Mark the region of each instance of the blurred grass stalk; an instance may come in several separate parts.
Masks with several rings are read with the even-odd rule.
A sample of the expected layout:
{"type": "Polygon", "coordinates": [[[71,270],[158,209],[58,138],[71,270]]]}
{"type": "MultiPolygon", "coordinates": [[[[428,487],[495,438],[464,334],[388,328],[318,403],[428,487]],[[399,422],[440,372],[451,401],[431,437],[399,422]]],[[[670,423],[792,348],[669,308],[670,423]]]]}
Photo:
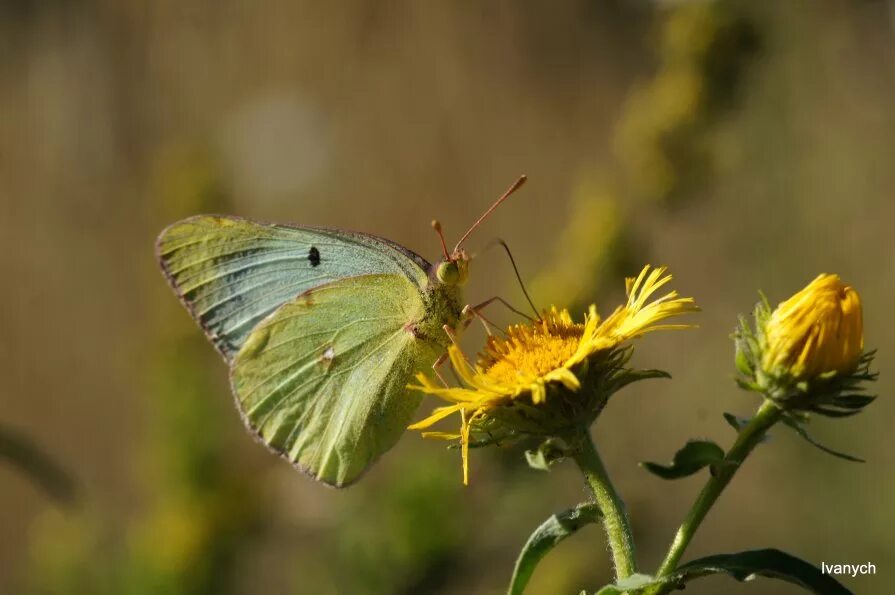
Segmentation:
{"type": "Polygon", "coordinates": [[[758,54],[760,36],[756,25],[735,1],[721,1],[669,3],[657,8],[658,23],[655,52],[659,63],[652,79],[632,88],[613,136],[617,166],[612,177],[585,167],[570,202],[569,221],[558,236],[549,266],[538,274],[532,284],[535,299],[546,303],[560,302],[576,304],[581,311],[592,296],[599,293],[604,280],[631,273],[631,262],[652,260],[637,253],[642,250],[638,217],[659,207],[668,210],[698,196],[711,183],[716,165],[715,126],[736,108],[749,62],[758,54]]]}
{"type": "Polygon", "coordinates": [[[600,290],[603,280],[631,272],[631,262],[647,262],[639,253],[638,216],[659,207],[671,208],[692,199],[711,183],[716,165],[715,126],[737,106],[747,67],[760,48],[758,27],[735,1],[721,0],[705,2],[678,2],[657,6],[658,22],[654,52],[659,63],[653,78],[631,89],[612,139],[617,160],[612,176],[586,166],[572,196],[568,222],[558,236],[549,266],[539,273],[532,285],[538,300],[548,303],[560,302],[581,305],[600,290]]]}
{"type": "Polygon", "coordinates": [[[77,496],[77,485],[74,478],[52,458],[42,451],[34,441],[22,433],[0,425],[0,461],[6,461],[35,483],[50,497],[57,503],[67,506],[75,505],[77,496]]]}

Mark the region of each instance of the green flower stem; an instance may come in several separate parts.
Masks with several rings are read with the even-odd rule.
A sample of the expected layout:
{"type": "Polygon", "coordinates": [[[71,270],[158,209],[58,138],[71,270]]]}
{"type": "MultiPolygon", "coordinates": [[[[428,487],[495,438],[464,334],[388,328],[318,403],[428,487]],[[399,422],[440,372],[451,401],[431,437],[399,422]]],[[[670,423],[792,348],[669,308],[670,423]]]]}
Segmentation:
{"type": "Polygon", "coordinates": [[[582,472],[586,482],[591,490],[602,515],[602,520],[614,561],[616,579],[626,578],[636,572],[636,563],[634,557],[634,545],[630,525],[624,508],[624,504],[612,484],[588,431],[584,430],[580,434],[572,457],[582,472]]]}
{"type": "Polygon", "coordinates": [[[724,460],[714,468],[713,474],[707,482],[679,529],[665,559],[659,569],[657,578],[673,572],[701,523],[722,492],[728,484],[744,460],[762,439],[767,431],[771,427],[781,418],[783,411],[770,401],[766,399],[752,420],[742,428],[735,442],[725,456],[724,460]]]}

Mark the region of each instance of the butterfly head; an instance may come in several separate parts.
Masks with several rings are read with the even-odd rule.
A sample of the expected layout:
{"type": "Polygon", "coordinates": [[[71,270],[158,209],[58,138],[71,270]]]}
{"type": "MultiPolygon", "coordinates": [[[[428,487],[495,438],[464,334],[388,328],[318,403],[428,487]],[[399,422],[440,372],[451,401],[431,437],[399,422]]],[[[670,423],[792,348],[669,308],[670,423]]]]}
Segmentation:
{"type": "Polygon", "coordinates": [[[469,262],[470,258],[464,249],[460,248],[441,261],[436,268],[436,276],[439,282],[449,285],[463,286],[469,278],[469,262]]]}
{"type": "Polygon", "coordinates": [[[438,235],[441,242],[443,254],[442,260],[438,264],[435,269],[435,277],[440,283],[453,286],[461,286],[465,284],[468,279],[469,273],[469,262],[470,258],[467,252],[463,248],[458,245],[452,252],[448,252],[441,225],[437,220],[433,220],[431,225],[438,235]]]}
{"type": "Polygon", "coordinates": [[[465,284],[469,276],[469,265],[470,257],[466,251],[461,247],[463,243],[469,236],[503,201],[524,184],[527,178],[523,175],[470,227],[457,243],[452,252],[448,251],[441,226],[438,221],[432,221],[432,226],[438,235],[441,243],[443,257],[435,269],[435,276],[439,282],[447,285],[458,286],[465,284]]]}

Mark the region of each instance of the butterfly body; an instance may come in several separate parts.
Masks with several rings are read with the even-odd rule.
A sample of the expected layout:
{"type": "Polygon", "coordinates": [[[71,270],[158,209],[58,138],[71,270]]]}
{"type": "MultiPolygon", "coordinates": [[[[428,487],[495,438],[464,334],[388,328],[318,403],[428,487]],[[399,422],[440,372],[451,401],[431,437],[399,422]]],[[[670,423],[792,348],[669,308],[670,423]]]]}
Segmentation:
{"type": "Polygon", "coordinates": [[[204,215],[183,220],[166,228],[158,238],[157,251],[162,270],[176,294],[230,366],[231,383],[238,407],[247,426],[267,446],[318,480],[341,487],[352,482],[397,441],[422,398],[406,388],[414,374],[431,366],[445,351],[451,340],[444,328],[456,329],[462,316],[461,286],[467,277],[465,253],[431,266],[425,259],[388,240],[364,234],[336,230],[257,223],[235,217],[204,215]]]}
{"type": "Polygon", "coordinates": [[[445,325],[452,329],[456,328],[461,318],[462,308],[462,294],[460,286],[443,283],[436,278],[431,280],[424,296],[424,311],[421,317],[407,326],[407,330],[419,340],[433,343],[441,347],[442,352],[446,351],[451,339],[444,330],[445,325]]]}

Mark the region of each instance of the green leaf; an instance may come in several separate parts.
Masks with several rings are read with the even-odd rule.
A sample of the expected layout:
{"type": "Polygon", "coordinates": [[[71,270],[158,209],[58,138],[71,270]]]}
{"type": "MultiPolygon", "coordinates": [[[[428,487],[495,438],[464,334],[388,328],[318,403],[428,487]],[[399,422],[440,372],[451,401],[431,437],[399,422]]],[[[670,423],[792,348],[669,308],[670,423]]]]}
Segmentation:
{"type": "Polygon", "coordinates": [[[875,400],[877,396],[858,394],[847,394],[837,396],[832,399],[832,404],[838,407],[846,409],[861,409],[865,407],[875,400]]]}
{"type": "Polygon", "coordinates": [[[548,460],[543,451],[540,448],[535,450],[526,450],[524,454],[528,465],[533,469],[543,471],[550,471],[550,466],[552,461],[548,460]]]}
{"type": "Polygon", "coordinates": [[[524,455],[528,464],[532,469],[544,471],[549,471],[552,465],[562,460],[566,455],[566,450],[564,446],[560,441],[551,438],[542,442],[536,450],[527,450],[524,455]]]}
{"type": "Polygon", "coordinates": [[[595,503],[582,503],[573,508],[551,516],[532,533],[518,557],[508,591],[508,595],[522,595],[537,565],[544,556],[561,541],[572,535],[585,525],[595,523],[601,516],[595,503]]]}
{"type": "Polygon", "coordinates": [[[734,381],[740,389],[751,392],[762,392],[761,388],[756,382],[739,377],[735,377],[734,381]]]}
{"type": "Polygon", "coordinates": [[[668,582],[682,584],[694,579],[713,574],[726,574],[740,581],[748,581],[757,576],[762,576],[787,581],[818,595],[853,595],[850,591],[835,579],[808,562],[776,549],[762,549],[729,554],[720,554],[697,559],[680,567],[664,580],[668,582]]]}
{"type": "Polygon", "coordinates": [[[647,369],[643,370],[635,369],[627,369],[613,380],[612,392],[617,392],[622,388],[632,383],[644,380],[653,379],[670,379],[671,375],[665,371],[657,369],[647,369]]]}
{"type": "Polygon", "coordinates": [[[833,418],[841,418],[853,416],[861,412],[861,409],[854,409],[842,411],[819,406],[813,406],[809,410],[820,415],[833,418]]]}
{"type": "Polygon", "coordinates": [[[638,590],[656,584],[656,578],[650,575],[636,573],[618,581],[614,584],[605,586],[598,591],[596,595],[624,595],[629,592],[638,590]]]}
{"type": "Polygon", "coordinates": [[[722,462],[725,454],[722,448],[712,441],[704,440],[690,440],[683,448],[676,452],[670,465],[666,466],[650,462],[643,462],[639,464],[652,473],[664,479],[677,479],[691,475],[710,465],[714,465],[722,462]]]}
{"type": "Polygon", "coordinates": [[[823,445],[810,436],[802,424],[797,420],[790,417],[784,417],[782,420],[785,425],[791,428],[795,431],[805,440],[817,448],[833,456],[846,460],[854,462],[866,462],[865,460],[854,456],[831,449],[823,445]]]}
{"type": "Polygon", "coordinates": [[[730,413],[725,412],[723,415],[728,424],[732,427],[738,432],[740,431],[749,423],[750,419],[748,418],[743,418],[730,413]]]}

